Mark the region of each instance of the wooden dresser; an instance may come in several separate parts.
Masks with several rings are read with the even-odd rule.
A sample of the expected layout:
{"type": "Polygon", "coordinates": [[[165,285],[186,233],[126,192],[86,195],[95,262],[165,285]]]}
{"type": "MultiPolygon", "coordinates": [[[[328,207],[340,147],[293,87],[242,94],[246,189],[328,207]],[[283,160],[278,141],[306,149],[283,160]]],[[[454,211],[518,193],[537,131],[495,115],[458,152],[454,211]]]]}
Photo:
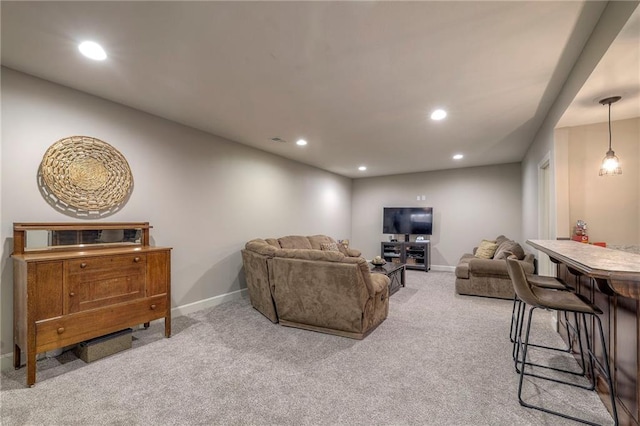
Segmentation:
{"type": "Polygon", "coordinates": [[[164,318],[165,336],[170,338],[171,330],[170,268],[171,248],[149,246],[149,226],[148,222],[126,223],[105,222],[101,223],[14,223],[14,251],[13,255],[14,291],[14,368],[20,368],[22,351],[26,357],[27,386],[34,386],[36,375],[36,357],[38,353],[76,344],[80,342],[141,324],[148,326],[150,321],[164,318]],[[55,245],[62,240],[64,245],[55,245]]]}

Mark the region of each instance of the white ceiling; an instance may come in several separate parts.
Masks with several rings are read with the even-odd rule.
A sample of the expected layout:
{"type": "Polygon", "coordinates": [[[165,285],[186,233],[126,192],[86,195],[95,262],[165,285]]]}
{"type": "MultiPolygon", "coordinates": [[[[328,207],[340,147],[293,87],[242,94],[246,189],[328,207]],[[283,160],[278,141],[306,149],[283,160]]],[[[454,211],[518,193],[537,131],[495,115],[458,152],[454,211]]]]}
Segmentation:
{"type": "MultiPolygon", "coordinates": [[[[514,162],[520,161],[602,12],[605,3],[588,1],[542,2],[63,2],[2,2],[2,65],[215,134],[237,142],[350,177],[373,176],[514,162]],[[79,55],[77,44],[86,38],[101,43],[110,57],[104,62],[93,62],[79,55]],[[449,117],[438,123],[427,117],[437,107],[448,109],[449,117]],[[295,145],[297,138],[305,138],[309,143],[304,149],[295,145]],[[454,153],[464,153],[464,159],[457,162],[451,158],[454,153]],[[357,171],[359,164],[368,166],[366,173],[357,171]],[[286,143],[270,141],[277,136],[286,143]]],[[[636,25],[626,31],[624,39],[610,51],[614,61],[625,57],[624,71],[603,61],[597,70],[598,87],[584,87],[571,108],[594,111],[564,115],[565,126],[607,120],[591,101],[613,87],[626,97],[614,107],[614,118],[622,118],[624,105],[640,100],[638,74],[629,77],[638,66],[639,31],[636,25]]]]}
{"type": "Polygon", "coordinates": [[[612,121],[636,117],[640,117],[640,8],[637,8],[609,48],[607,52],[593,71],[585,85],[581,89],[558,123],[556,127],[567,127],[608,121],[608,107],[599,104],[599,100],[614,96],[622,96],[621,100],[611,106],[612,121]]]}

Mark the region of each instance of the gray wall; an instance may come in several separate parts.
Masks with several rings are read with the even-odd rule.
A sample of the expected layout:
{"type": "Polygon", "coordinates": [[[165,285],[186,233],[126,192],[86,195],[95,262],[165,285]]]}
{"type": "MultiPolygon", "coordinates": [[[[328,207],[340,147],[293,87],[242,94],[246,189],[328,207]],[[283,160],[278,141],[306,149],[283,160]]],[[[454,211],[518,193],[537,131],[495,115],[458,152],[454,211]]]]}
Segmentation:
{"type": "Polygon", "coordinates": [[[484,238],[493,238],[502,234],[519,241],[521,226],[521,171],[519,162],[505,165],[456,169],[382,177],[356,179],[353,184],[353,200],[352,245],[362,250],[367,259],[380,254],[380,241],[388,241],[389,236],[382,234],[382,207],[425,206],[434,208],[434,233],[431,238],[432,268],[448,270],[453,268],[463,253],[468,252],[484,238]]]}
{"type": "Polygon", "coordinates": [[[568,158],[569,188],[569,200],[562,200],[568,204],[569,220],[563,225],[563,233],[570,235],[577,220],[587,221],[587,231],[591,242],[605,242],[610,245],[625,246],[640,246],[640,118],[612,121],[612,147],[620,159],[623,174],[615,177],[600,177],[598,172],[608,146],[608,122],[567,128],[568,136],[568,150],[571,154],[568,158]]]}
{"type": "Polygon", "coordinates": [[[284,235],[325,233],[336,238],[351,238],[351,180],[232,142],[129,108],[7,69],[2,67],[2,101],[1,236],[2,242],[0,301],[2,309],[1,353],[12,352],[12,262],[12,222],[78,221],[54,210],[39,193],[36,179],[38,167],[47,148],[59,139],[75,135],[92,136],[111,144],[128,159],[134,178],[133,194],[125,206],[115,214],[103,219],[109,221],[149,221],[153,227],[151,234],[154,245],[172,247],[172,306],[191,310],[215,303],[216,297],[236,293],[243,287],[240,250],[246,241],[258,237],[276,237],[284,235]]]}

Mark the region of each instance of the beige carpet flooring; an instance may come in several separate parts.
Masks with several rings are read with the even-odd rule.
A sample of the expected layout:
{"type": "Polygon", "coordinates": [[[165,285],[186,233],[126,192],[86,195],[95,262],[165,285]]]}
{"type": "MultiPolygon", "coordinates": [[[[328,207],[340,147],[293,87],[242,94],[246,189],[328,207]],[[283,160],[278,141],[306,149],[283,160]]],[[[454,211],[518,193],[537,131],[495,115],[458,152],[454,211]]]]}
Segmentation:
{"type": "MultiPolygon", "coordinates": [[[[1,425],[21,425],[569,425],[573,422],[519,406],[516,395],[518,377],[514,371],[508,335],[512,302],[502,300],[454,295],[454,277],[452,273],[407,271],[407,286],[391,297],[389,318],[362,342],[273,324],[252,308],[246,298],[174,319],[172,339],[162,338],[162,323],[135,332],[134,348],[86,365],[69,351],[57,357],[39,361],[36,387],[25,388],[25,368],[1,375],[1,425]]],[[[605,424],[614,423],[595,393],[527,378],[525,392],[526,398],[605,424]]],[[[539,342],[562,344],[551,326],[551,314],[537,317],[535,339],[539,342]]],[[[550,363],[571,365],[576,363],[564,354],[553,354],[550,363]]]]}

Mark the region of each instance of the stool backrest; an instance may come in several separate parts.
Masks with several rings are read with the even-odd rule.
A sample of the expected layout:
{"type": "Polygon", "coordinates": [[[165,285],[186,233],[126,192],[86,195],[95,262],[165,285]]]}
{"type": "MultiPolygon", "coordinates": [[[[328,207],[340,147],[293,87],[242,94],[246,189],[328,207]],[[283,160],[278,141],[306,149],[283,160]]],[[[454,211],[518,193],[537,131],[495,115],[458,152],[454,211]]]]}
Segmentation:
{"type": "Polygon", "coordinates": [[[514,290],[519,299],[528,305],[539,306],[540,304],[538,299],[533,292],[522,267],[517,259],[511,258],[506,258],[508,273],[514,286],[514,290]]]}

